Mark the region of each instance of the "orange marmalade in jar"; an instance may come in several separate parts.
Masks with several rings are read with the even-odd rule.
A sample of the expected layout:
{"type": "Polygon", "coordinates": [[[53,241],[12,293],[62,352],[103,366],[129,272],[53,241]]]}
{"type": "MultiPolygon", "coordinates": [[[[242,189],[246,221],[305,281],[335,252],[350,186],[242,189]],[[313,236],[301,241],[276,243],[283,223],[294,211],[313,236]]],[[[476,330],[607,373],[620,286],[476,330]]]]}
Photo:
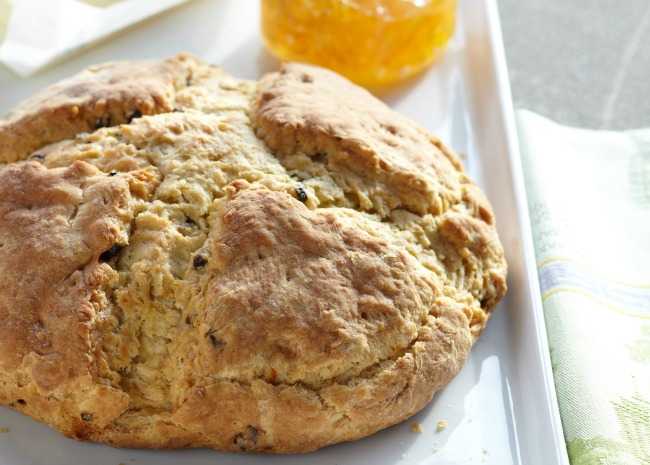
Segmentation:
{"type": "Polygon", "coordinates": [[[456,0],[261,0],[262,32],[265,43],[272,52],[283,60],[309,62],[333,69],[359,84],[369,87],[379,87],[398,82],[421,71],[440,55],[454,31],[456,7],[456,0]]]}

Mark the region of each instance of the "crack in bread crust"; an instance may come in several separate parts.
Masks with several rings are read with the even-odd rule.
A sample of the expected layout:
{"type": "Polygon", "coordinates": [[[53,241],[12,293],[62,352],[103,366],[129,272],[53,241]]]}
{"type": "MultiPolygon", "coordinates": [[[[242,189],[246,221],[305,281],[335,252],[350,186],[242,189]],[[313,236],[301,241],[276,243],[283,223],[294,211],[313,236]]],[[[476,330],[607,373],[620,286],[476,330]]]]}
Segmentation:
{"type": "Polygon", "coordinates": [[[464,173],[456,156],[434,137],[333,73],[303,65],[289,65],[255,83],[236,79],[186,54],[163,61],[99,65],[53,87],[19,107],[0,127],[0,207],[0,272],[9,277],[0,287],[0,401],[53,426],[71,437],[134,447],[194,447],[271,452],[299,452],[362,437],[407,418],[423,407],[459,370],[505,288],[506,267],[489,203],[464,173]]]}

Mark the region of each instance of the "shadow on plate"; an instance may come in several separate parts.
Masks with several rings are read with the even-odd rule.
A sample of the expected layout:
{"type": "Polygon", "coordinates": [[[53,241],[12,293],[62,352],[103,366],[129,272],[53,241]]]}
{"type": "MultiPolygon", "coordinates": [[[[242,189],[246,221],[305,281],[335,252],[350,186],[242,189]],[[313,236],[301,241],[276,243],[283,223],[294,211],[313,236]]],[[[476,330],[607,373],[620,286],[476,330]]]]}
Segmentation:
{"type": "Polygon", "coordinates": [[[258,36],[254,36],[245,41],[235,50],[223,59],[219,64],[226,72],[232,72],[233,68],[238,70],[235,77],[254,80],[259,79],[262,75],[279,69],[281,65],[280,61],[265,49],[258,36]]]}

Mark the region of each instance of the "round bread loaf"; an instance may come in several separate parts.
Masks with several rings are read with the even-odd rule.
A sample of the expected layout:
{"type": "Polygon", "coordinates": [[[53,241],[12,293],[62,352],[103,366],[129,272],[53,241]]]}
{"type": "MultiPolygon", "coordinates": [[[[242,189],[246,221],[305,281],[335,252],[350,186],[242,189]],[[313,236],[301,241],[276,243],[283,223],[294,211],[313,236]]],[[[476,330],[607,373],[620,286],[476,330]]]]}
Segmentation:
{"type": "Polygon", "coordinates": [[[0,401],[75,438],[120,446],[162,448],[205,447],[231,451],[302,452],[366,436],[403,420],[420,410],[458,373],[493,309],[506,290],[506,265],[489,203],[463,170],[457,156],[432,135],[331,71],[292,63],[254,83],[237,79],[184,53],[164,61],[111,63],[94,66],[22,103],[0,126],[0,401]]]}

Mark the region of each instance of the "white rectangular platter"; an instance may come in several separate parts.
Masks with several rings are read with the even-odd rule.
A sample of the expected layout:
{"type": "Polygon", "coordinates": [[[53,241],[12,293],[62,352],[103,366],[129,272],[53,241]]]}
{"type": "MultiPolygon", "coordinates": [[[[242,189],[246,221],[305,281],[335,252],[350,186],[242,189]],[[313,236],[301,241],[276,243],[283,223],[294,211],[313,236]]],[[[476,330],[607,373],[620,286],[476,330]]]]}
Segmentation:
{"type": "MultiPolygon", "coordinates": [[[[553,383],[533,251],[496,3],[491,0],[461,0],[457,32],[445,56],[423,75],[381,96],[389,105],[406,114],[441,137],[464,156],[465,165],[473,178],[483,187],[494,207],[509,264],[509,294],[500,305],[461,373],[413,420],[353,443],[333,446],[309,455],[277,456],[226,454],[205,450],[173,451],[124,450],[72,441],[20,414],[0,406],[0,426],[10,430],[0,434],[0,465],[172,465],[300,464],[329,465],[362,464],[376,465],[403,464],[568,465],[553,383]],[[449,425],[444,431],[436,432],[436,423],[444,419],[449,425]],[[422,433],[411,430],[411,422],[421,423],[422,433]]],[[[264,49],[260,41],[258,1],[252,0],[195,0],[117,35],[98,47],[28,79],[20,80],[5,69],[0,69],[0,112],[7,112],[14,104],[44,86],[73,73],[90,64],[110,60],[168,56],[184,49],[221,66],[235,76],[255,79],[278,64],[264,49]]]]}

